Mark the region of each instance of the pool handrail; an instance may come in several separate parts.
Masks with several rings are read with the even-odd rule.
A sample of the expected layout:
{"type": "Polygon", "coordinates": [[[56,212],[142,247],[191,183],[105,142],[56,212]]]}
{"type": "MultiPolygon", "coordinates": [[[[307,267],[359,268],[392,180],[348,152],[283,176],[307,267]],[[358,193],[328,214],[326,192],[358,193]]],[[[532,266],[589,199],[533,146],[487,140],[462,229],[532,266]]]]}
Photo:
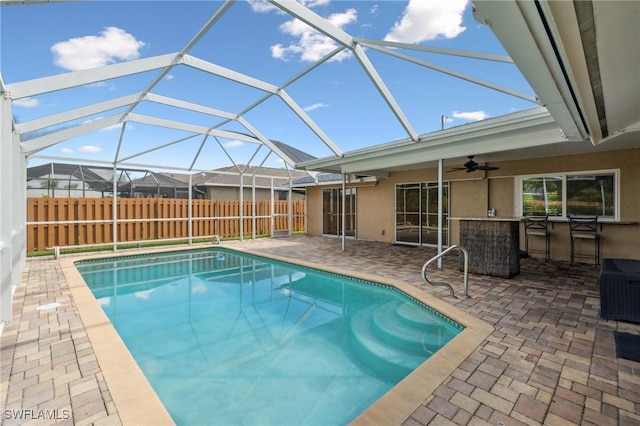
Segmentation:
{"type": "Polygon", "coordinates": [[[438,259],[444,256],[445,254],[454,249],[457,249],[463,253],[464,257],[464,292],[462,297],[466,299],[470,297],[468,293],[468,266],[469,262],[468,257],[468,252],[463,246],[459,245],[452,245],[445,250],[430,259],[423,265],[422,270],[422,274],[423,280],[430,284],[434,286],[445,286],[449,289],[452,298],[459,298],[455,296],[454,291],[450,284],[444,283],[435,283],[430,281],[426,275],[426,271],[429,264],[438,259]]]}

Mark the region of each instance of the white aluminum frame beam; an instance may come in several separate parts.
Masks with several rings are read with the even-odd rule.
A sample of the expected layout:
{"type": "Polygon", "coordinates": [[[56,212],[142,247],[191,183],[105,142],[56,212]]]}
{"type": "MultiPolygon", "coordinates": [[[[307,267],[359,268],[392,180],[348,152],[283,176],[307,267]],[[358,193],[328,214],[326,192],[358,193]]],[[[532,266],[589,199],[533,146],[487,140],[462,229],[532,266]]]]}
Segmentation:
{"type": "Polygon", "coordinates": [[[230,80],[268,93],[277,94],[278,88],[277,86],[246,75],[241,73],[221,66],[189,55],[186,55],[182,58],[181,63],[192,68],[230,80]]]}
{"type": "Polygon", "coordinates": [[[90,84],[162,68],[166,67],[173,63],[177,57],[177,53],[172,53],[148,58],[141,59],[84,70],[72,72],[24,81],[7,85],[6,89],[11,99],[14,100],[90,84]]]}
{"type": "Polygon", "coordinates": [[[369,77],[400,123],[413,141],[418,141],[419,136],[413,127],[403,111],[384,82],[360,45],[356,45],[353,49],[354,54],[369,77]]]}
{"type": "Polygon", "coordinates": [[[370,46],[370,48],[379,52],[399,58],[448,75],[476,84],[528,101],[539,105],[543,105],[537,97],[514,90],[468,74],[459,72],[445,67],[412,57],[408,55],[386,48],[377,46],[370,46]]]}
{"type": "Polygon", "coordinates": [[[278,94],[280,97],[289,107],[329,148],[336,156],[343,156],[343,151],[336,145],[333,142],[330,138],[310,117],[284,90],[280,90],[278,94]]]}
{"type": "Polygon", "coordinates": [[[66,140],[103,129],[121,123],[121,114],[114,115],[98,119],[52,133],[22,142],[22,149],[25,155],[30,155],[41,150],[45,149],[58,143],[66,140]]]}
{"type": "Polygon", "coordinates": [[[120,163],[128,160],[157,150],[163,148],[188,140],[195,137],[199,135],[199,132],[176,140],[147,149],[130,155],[122,158],[116,158],[116,163],[120,163]]]}
{"type": "Polygon", "coordinates": [[[340,44],[351,49],[354,47],[354,40],[352,36],[313,12],[302,4],[296,1],[288,0],[267,0],[272,4],[292,16],[296,18],[329,37],[333,39],[340,44]]]}
{"type": "Polygon", "coordinates": [[[334,40],[338,43],[350,49],[374,85],[412,140],[418,141],[418,134],[415,130],[388,88],[373,65],[369,60],[361,46],[357,43],[354,38],[333,24],[313,12],[300,3],[292,1],[267,0],[271,3],[328,37],[334,40]]]}
{"type": "Polygon", "coordinates": [[[185,101],[179,100],[174,98],[152,93],[148,93],[145,98],[145,99],[149,101],[174,107],[182,109],[223,118],[230,120],[237,120],[237,115],[229,112],[206,106],[185,101]]]}
{"type": "Polygon", "coordinates": [[[22,134],[82,118],[92,115],[119,108],[132,104],[138,100],[142,93],[137,93],[90,105],[83,107],[74,109],[32,120],[16,124],[16,129],[22,134]]]}
{"type": "Polygon", "coordinates": [[[202,126],[185,123],[156,117],[132,113],[127,116],[126,121],[131,121],[149,125],[168,128],[206,135],[211,135],[231,139],[235,139],[252,143],[258,143],[262,142],[258,139],[242,133],[216,129],[212,129],[202,126]]]}
{"type": "Polygon", "coordinates": [[[4,91],[5,87],[0,74],[0,141],[2,148],[0,159],[0,197],[1,201],[0,206],[0,321],[10,322],[12,318],[13,277],[14,273],[12,264],[13,252],[12,238],[13,188],[21,183],[15,181],[12,164],[13,160],[13,150],[18,148],[13,142],[11,101],[4,91]]]}
{"type": "Polygon", "coordinates": [[[423,45],[372,39],[362,38],[357,38],[353,38],[358,44],[369,47],[377,46],[399,48],[438,54],[476,59],[513,64],[513,60],[508,55],[500,55],[462,50],[457,49],[441,48],[423,45]]]}

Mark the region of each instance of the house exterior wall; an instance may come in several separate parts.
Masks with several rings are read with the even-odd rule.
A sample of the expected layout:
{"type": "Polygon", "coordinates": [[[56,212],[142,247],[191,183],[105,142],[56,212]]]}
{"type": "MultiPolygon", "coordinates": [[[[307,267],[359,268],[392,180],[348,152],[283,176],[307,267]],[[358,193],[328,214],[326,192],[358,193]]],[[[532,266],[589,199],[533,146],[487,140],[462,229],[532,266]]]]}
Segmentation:
{"type": "MultiPolygon", "coordinates": [[[[239,198],[240,191],[239,187],[225,186],[206,186],[207,194],[207,199],[230,200],[238,200],[239,198]]],[[[271,200],[271,190],[264,188],[256,188],[255,194],[256,200],[271,200]]],[[[244,200],[252,200],[252,192],[251,187],[243,187],[243,194],[244,200]]],[[[293,194],[293,200],[304,200],[305,198],[304,194],[294,193],[293,194]]],[[[275,191],[274,197],[277,201],[279,198],[278,191],[275,191]]]]}
{"type": "MultiPolygon", "coordinates": [[[[640,259],[640,148],[635,149],[512,161],[491,164],[500,167],[497,171],[468,173],[462,172],[445,173],[445,180],[450,180],[450,217],[486,217],[488,208],[495,208],[497,218],[513,218],[515,213],[515,185],[517,176],[550,173],[561,173],[619,169],[619,223],[603,222],[601,234],[601,257],[640,259]]],[[[437,168],[392,173],[388,178],[380,179],[375,186],[348,185],[357,187],[357,238],[394,243],[395,185],[401,183],[437,181],[437,168]]],[[[560,220],[554,222],[551,231],[551,258],[557,260],[570,260],[570,243],[568,222],[560,220]]],[[[322,235],[322,189],[329,186],[307,188],[308,218],[307,232],[312,235],[322,235]]],[[[458,220],[452,219],[450,223],[450,245],[460,242],[458,220]]],[[[591,247],[583,246],[579,252],[592,253],[591,247]]],[[[521,248],[524,248],[524,237],[521,233],[521,248]]]]}

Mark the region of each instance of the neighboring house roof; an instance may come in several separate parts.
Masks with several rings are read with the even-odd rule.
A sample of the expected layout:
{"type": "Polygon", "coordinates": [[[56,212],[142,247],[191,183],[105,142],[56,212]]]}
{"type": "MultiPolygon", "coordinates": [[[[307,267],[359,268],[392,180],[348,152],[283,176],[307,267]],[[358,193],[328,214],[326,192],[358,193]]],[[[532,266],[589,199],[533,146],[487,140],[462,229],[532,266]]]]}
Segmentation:
{"type": "MultiPolygon", "coordinates": [[[[297,179],[309,176],[307,172],[303,171],[264,167],[246,167],[242,165],[219,168],[211,172],[193,173],[192,178],[192,186],[229,186],[238,187],[240,183],[239,170],[243,170],[243,184],[247,187],[252,187],[252,177],[256,175],[255,182],[257,188],[271,188],[273,179],[273,187],[278,188],[284,184],[288,185],[290,178],[297,179]]],[[[90,185],[92,190],[103,191],[111,191],[113,187],[113,167],[57,163],[48,163],[42,165],[29,167],[27,171],[27,180],[53,179],[61,181],[68,180],[70,176],[73,181],[82,181],[90,185]]],[[[163,188],[173,189],[177,188],[187,190],[189,181],[189,174],[179,173],[165,173],[139,169],[118,169],[126,177],[130,176],[126,172],[145,172],[145,177],[124,181],[120,179],[118,185],[118,192],[130,192],[132,185],[136,190],[163,188]]]]}
{"type": "Polygon", "coordinates": [[[187,190],[189,185],[181,180],[170,177],[165,174],[149,172],[148,174],[141,178],[135,179],[125,183],[119,184],[118,189],[123,192],[130,191],[132,187],[135,189],[150,189],[163,188],[174,189],[179,188],[187,190]]]}
{"type": "Polygon", "coordinates": [[[280,141],[275,140],[271,140],[271,142],[297,164],[300,163],[316,159],[316,157],[299,150],[291,146],[280,141]]]}
{"type": "MultiPolygon", "coordinates": [[[[71,180],[75,182],[83,182],[90,190],[99,191],[113,191],[113,167],[60,163],[48,163],[27,168],[27,181],[38,180],[51,180],[60,181],[71,180]]],[[[144,172],[144,170],[134,169],[117,169],[120,173],[124,174],[124,178],[128,176],[127,172],[144,172]]]]}
{"type": "Polygon", "coordinates": [[[327,183],[331,182],[333,183],[338,182],[342,182],[342,174],[332,173],[318,173],[315,177],[310,175],[306,176],[296,179],[292,182],[293,186],[306,186],[313,185],[321,183],[327,183]]]}

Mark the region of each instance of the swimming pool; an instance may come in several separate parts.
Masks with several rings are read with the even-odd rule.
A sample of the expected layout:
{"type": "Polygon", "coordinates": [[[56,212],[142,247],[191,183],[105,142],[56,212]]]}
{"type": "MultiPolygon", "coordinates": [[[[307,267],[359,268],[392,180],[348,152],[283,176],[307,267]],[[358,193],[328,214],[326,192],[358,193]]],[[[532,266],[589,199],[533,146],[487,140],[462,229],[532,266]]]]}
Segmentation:
{"type": "Polygon", "coordinates": [[[459,325],[438,314],[426,315],[427,308],[391,287],[363,281],[216,248],[76,262],[76,266],[177,424],[247,423],[272,424],[345,424],[355,417],[461,330],[459,325]]]}

